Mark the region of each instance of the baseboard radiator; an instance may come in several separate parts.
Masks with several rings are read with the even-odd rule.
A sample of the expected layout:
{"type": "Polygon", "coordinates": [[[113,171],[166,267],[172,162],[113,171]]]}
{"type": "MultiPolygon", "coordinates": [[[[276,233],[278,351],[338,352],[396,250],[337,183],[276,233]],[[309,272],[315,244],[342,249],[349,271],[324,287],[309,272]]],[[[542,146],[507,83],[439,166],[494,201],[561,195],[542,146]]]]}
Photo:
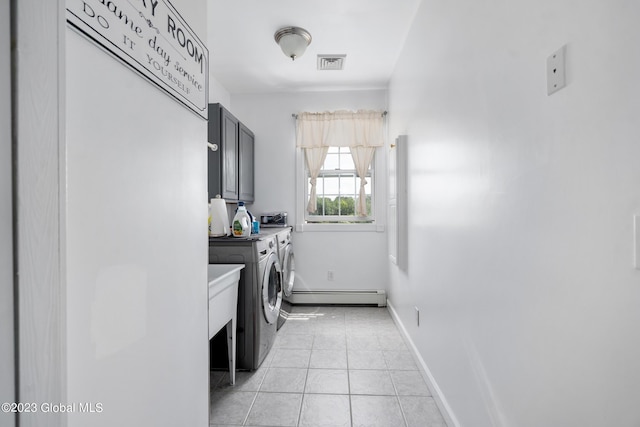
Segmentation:
{"type": "Polygon", "coordinates": [[[386,292],[382,290],[302,290],[298,291],[294,290],[292,295],[286,298],[291,304],[298,305],[319,305],[323,304],[332,305],[363,305],[383,307],[387,306],[386,292]]]}

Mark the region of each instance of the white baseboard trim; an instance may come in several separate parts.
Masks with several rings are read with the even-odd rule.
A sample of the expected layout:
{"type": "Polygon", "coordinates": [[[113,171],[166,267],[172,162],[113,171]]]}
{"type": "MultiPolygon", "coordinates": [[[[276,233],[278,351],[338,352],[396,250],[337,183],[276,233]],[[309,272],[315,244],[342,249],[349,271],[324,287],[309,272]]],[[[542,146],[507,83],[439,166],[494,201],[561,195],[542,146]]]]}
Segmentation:
{"type": "Polygon", "coordinates": [[[418,364],[421,373],[431,393],[433,398],[441,413],[448,427],[461,427],[446,399],[436,382],[424,360],[418,351],[392,304],[387,299],[387,308],[403,337],[418,364]]]}
{"type": "Polygon", "coordinates": [[[294,290],[291,296],[286,298],[291,304],[310,304],[314,305],[321,304],[352,305],[375,305],[379,307],[385,307],[387,303],[386,298],[386,292],[383,290],[313,290],[298,291],[294,290]]]}

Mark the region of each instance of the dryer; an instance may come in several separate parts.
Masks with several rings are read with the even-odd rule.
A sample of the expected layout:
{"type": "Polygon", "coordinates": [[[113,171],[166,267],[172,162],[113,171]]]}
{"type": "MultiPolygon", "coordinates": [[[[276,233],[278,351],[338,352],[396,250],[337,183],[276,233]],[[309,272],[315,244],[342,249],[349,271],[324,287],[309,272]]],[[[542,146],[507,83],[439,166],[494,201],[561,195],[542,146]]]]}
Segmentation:
{"type": "Polygon", "coordinates": [[[286,320],[291,310],[291,305],[286,299],[291,296],[295,280],[295,258],[293,248],[291,241],[291,227],[286,227],[276,232],[279,260],[282,268],[283,284],[283,296],[284,300],[280,309],[280,315],[278,320],[277,329],[280,329],[286,320]]]}
{"type": "Polygon", "coordinates": [[[236,365],[238,369],[255,370],[261,365],[273,345],[276,336],[277,324],[282,298],[282,276],[275,235],[259,235],[246,238],[223,237],[209,239],[209,264],[245,264],[240,277],[238,292],[236,347],[236,365]]]}
{"type": "Polygon", "coordinates": [[[276,236],[278,243],[278,250],[279,260],[282,268],[283,280],[283,297],[287,297],[291,296],[295,279],[295,259],[293,249],[291,242],[291,227],[287,227],[282,230],[277,232],[276,236]]]}

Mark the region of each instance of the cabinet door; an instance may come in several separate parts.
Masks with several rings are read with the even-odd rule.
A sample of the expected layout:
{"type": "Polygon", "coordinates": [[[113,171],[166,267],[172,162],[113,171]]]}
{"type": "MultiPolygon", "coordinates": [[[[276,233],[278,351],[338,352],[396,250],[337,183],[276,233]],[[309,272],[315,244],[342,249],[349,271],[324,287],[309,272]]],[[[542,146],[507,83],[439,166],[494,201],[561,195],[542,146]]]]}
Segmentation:
{"type": "Polygon", "coordinates": [[[239,200],[247,202],[254,202],[254,144],[255,138],[253,133],[244,125],[240,122],[239,127],[239,200]]]}
{"type": "Polygon", "coordinates": [[[239,195],[238,182],[238,120],[225,109],[221,108],[221,136],[223,144],[222,190],[222,197],[229,200],[237,200],[239,195]]]}

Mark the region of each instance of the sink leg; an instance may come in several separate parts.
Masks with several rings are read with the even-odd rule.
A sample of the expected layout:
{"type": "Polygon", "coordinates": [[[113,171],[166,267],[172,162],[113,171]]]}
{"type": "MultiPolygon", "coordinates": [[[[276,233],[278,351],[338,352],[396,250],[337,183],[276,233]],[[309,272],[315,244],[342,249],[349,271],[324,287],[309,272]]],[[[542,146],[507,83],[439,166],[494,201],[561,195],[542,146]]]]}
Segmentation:
{"type": "Polygon", "coordinates": [[[235,384],[236,345],[236,320],[235,315],[231,321],[227,323],[227,327],[228,347],[229,371],[230,380],[230,384],[233,385],[235,384]]]}

